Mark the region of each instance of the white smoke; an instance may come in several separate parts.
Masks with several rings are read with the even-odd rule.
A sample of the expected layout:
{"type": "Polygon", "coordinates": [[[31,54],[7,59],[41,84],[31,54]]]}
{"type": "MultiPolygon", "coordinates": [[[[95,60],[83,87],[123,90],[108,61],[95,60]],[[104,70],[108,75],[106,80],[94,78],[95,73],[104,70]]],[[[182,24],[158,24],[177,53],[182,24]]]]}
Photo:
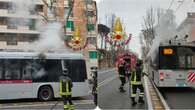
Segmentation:
{"type": "Polygon", "coordinates": [[[161,15],[159,22],[155,28],[155,40],[154,38],[153,43],[149,52],[147,56],[148,58],[149,56],[153,59],[151,60],[154,61],[156,57],[158,50],[158,46],[159,48],[160,43],[165,42],[172,38],[173,37],[177,34],[176,29],[175,15],[174,15],[172,10],[167,10],[166,12],[161,15]]]}
{"type": "Polygon", "coordinates": [[[61,38],[62,34],[61,29],[62,29],[62,25],[60,23],[56,22],[52,23],[49,23],[46,25],[41,29],[41,33],[39,37],[39,40],[34,42],[31,44],[30,44],[29,48],[36,51],[42,52],[53,49],[57,49],[63,47],[64,44],[62,39],[61,38]]]}
{"type": "Polygon", "coordinates": [[[39,71],[35,72],[35,73],[33,77],[34,78],[39,78],[45,75],[46,75],[46,70],[45,72],[44,68],[41,68],[39,71]]]}
{"type": "MultiPolygon", "coordinates": [[[[38,40],[34,42],[29,44],[28,46],[22,47],[25,50],[32,50],[37,51],[42,53],[43,52],[53,49],[53,50],[58,49],[60,49],[64,47],[64,41],[62,38],[63,33],[62,32],[62,24],[57,22],[54,22],[45,24],[41,22],[41,20],[36,19],[36,24],[34,24],[36,29],[36,30],[40,32],[40,35],[38,36],[38,40]]],[[[15,13],[12,14],[16,14],[21,19],[18,19],[14,18],[9,20],[9,23],[17,27],[20,26],[29,26],[30,23],[34,23],[35,22],[30,22],[31,19],[25,17],[35,15],[37,13],[35,9],[36,3],[37,0],[13,0],[13,4],[11,6],[9,10],[11,10],[15,13]],[[21,18],[24,17],[24,19],[21,18]]]]}
{"type": "Polygon", "coordinates": [[[30,19],[25,19],[26,16],[28,16],[32,14],[30,13],[35,14],[35,0],[13,0],[11,7],[8,8],[10,8],[9,10],[13,12],[13,14],[17,15],[17,17],[18,15],[20,19],[13,18],[12,20],[10,17],[9,22],[11,24],[13,24],[17,26],[21,26],[22,24],[22,26],[27,25],[30,23],[30,19]],[[21,17],[24,17],[24,19],[21,20],[21,17]]]}

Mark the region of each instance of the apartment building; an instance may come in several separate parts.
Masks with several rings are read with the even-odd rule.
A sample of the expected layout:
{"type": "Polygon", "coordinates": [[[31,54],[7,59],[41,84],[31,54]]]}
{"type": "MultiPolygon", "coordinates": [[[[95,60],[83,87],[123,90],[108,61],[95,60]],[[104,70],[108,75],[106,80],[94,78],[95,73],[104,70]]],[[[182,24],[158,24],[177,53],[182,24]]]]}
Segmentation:
{"type": "Polygon", "coordinates": [[[188,35],[187,39],[186,37],[186,41],[190,43],[194,43],[195,41],[195,13],[194,12],[191,12],[187,13],[187,15],[186,19],[184,19],[184,21],[179,25],[177,29],[178,33],[178,37],[181,38],[185,38],[186,35],[188,35]]]}
{"type": "Polygon", "coordinates": [[[43,2],[40,0],[36,0],[33,5],[31,2],[22,4],[19,2],[17,3],[18,0],[0,0],[0,49],[19,49],[38,39],[40,32],[36,30],[36,23],[40,21],[41,23],[43,18],[42,16],[44,16],[44,11],[43,13],[44,6],[43,2]],[[29,8],[29,6],[32,6],[32,8],[29,8]]]}

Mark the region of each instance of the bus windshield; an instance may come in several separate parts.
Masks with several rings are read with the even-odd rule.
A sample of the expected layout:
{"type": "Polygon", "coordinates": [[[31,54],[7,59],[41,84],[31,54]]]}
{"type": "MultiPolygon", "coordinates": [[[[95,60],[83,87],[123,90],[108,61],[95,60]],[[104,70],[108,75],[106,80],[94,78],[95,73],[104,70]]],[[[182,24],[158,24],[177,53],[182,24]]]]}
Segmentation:
{"type": "Polygon", "coordinates": [[[179,46],[169,46],[164,47],[160,47],[159,52],[160,52],[159,57],[159,65],[160,63],[159,68],[162,69],[195,69],[195,47],[179,46]]]}

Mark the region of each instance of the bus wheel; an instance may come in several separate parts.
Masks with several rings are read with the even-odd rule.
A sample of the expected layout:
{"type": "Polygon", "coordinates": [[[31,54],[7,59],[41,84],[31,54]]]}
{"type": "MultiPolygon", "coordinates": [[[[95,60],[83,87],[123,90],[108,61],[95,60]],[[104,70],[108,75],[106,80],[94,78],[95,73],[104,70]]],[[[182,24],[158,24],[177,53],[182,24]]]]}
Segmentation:
{"type": "Polygon", "coordinates": [[[53,99],[54,96],[52,88],[49,86],[43,86],[39,88],[38,96],[39,100],[43,101],[47,101],[53,99]]]}

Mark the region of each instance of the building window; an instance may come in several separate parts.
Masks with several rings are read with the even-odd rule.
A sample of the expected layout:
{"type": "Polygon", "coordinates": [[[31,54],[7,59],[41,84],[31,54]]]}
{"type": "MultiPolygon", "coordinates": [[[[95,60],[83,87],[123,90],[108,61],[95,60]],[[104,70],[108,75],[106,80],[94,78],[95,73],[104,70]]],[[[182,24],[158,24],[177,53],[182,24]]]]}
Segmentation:
{"type": "Polygon", "coordinates": [[[95,29],[95,25],[93,24],[87,24],[87,27],[88,31],[94,31],[95,29]]]}
{"type": "Polygon", "coordinates": [[[6,25],[7,23],[7,19],[3,17],[0,17],[0,25],[6,25]]]}
{"type": "Polygon", "coordinates": [[[29,29],[31,30],[35,30],[35,26],[36,22],[35,19],[31,19],[29,22],[29,29]]]}
{"type": "Polygon", "coordinates": [[[7,38],[7,45],[17,45],[17,40],[16,35],[8,35],[7,38]]]}
{"type": "Polygon", "coordinates": [[[8,7],[8,13],[15,13],[16,11],[16,4],[12,3],[9,3],[8,5],[9,9],[8,7]]]}
{"type": "Polygon", "coordinates": [[[97,59],[97,51],[89,51],[89,58],[92,59],[97,59]]]}
{"type": "Polygon", "coordinates": [[[69,20],[66,22],[66,28],[68,28],[72,30],[70,31],[74,31],[74,22],[69,20]]]}
{"type": "Polygon", "coordinates": [[[0,2],[0,9],[8,9],[9,7],[9,3],[5,2],[0,2]]]}
{"type": "Polygon", "coordinates": [[[47,10],[48,12],[47,11],[48,17],[56,17],[54,16],[55,14],[55,9],[53,9],[50,5],[47,10]]]}
{"type": "Polygon", "coordinates": [[[43,5],[37,5],[35,9],[37,13],[38,12],[43,12],[43,5]]]}
{"type": "Polygon", "coordinates": [[[6,28],[11,29],[17,29],[17,23],[18,23],[16,19],[12,18],[9,18],[8,21],[10,23],[6,24],[9,26],[6,28]]]}
{"type": "Polygon", "coordinates": [[[96,37],[88,37],[88,43],[91,44],[96,45],[96,37]]]}

